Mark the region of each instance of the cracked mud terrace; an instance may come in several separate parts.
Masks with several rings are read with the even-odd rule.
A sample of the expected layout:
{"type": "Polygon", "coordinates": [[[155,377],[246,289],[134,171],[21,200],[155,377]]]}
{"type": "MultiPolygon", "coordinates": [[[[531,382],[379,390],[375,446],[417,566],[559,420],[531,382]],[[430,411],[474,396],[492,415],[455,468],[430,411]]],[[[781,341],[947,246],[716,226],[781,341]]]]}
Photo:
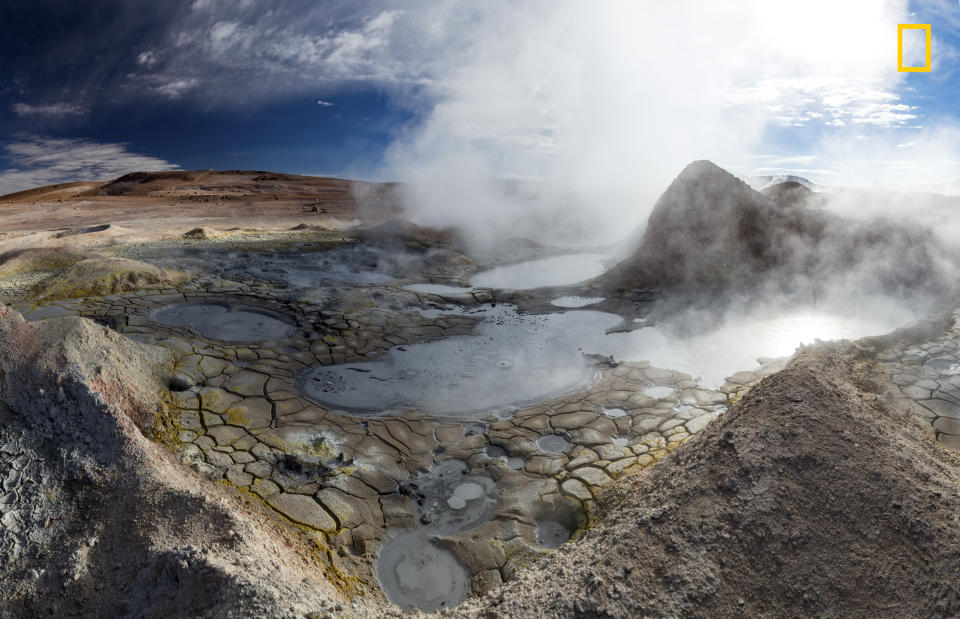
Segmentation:
{"type": "MultiPolygon", "coordinates": [[[[394,603],[430,610],[456,605],[470,594],[482,594],[508,580],[514,572],[577,536],[595,519],[597,500],[614,481],[649,467],[720,414],[757,380],[782,368],[783,361],[769,361],[708,388],[689,374],[653,366],[642,357],[648,337],[645,329],[606,334],[624,318],[591,310],[570,311],[555,307],[548,314],[522,314],[512,305],[496,302],[496,291],[478,288],[447,296],[444,288],[411,289],[402,273],[387,272],[392,283],[346,282],[334,273],[309,283],[329,285],[297,289],[290,280],[260,279],[262,273],[284,274],[295,253],[273,250],[246,253],[242,263],[234,250],[195,247],[192,258],[181,262],[147,246],[137,252],[190,273],[189,283],[101,297],[66,300],[38,306],[13,300],[30,321],[75,314],[109,325],[133,340],[162,346],[178,355],[170,384],[173,414],[164,441],[187,465],[299,529],[305,540],[324,551],[325,560],[351,590],[375,594],[378,582],[394,603]],[[432,484],[439,471],[456,469],[459,485],[432,484]],[[455,526],[442,522],[476,513],[455,526]]],[[[327,249],[306,262],[374,265],[374,274],[389,271],[381,251],[352,247],[327,249]]],[[[461,281],[480,265],[438,259],[433,260],[440,281],[461,281]]],[[[517,291],[501,297],[529,304],[524,292],[517,291]]]]}
{"type": "MultiPolygon", "coordinates": [[[[303,616],[307,608],[351,615],[396,612],[386,602],[408,609],[445,610],[508,585],[543,561],[571,551],[609,521],[610,501],[633,478],[652,480],[648,470],[726,416],[764,377],[779,376],[797,346],[815,339],[852,338],[883,333],[905,321],[904,313],[868,321],[813,306],[774,313],[757,309],[702,332],[685,333],[670,287],[638,285],[611,291],[600,278],[574,283],[580,276],[597,274],[603,251],[566,255],[548,248],[520,246],[494,256],[475,255],[441,234],[394,222],[356,232],[325,226],[176,233],[175,237],[124,242],[90,242],[113,227],[55,239],[85,239],[83,249],[18,250],[0,264],[14,274],[2,300],[43,333],[65,324],[85,324],[84,347],[111,337],[169,356],[157,416],[137,417],[137,428],[198,477],[196,492],[215,493],[233,516],[268,526],[285,545],[280,557],[305,557],[331,591],[325,601],[290,597],[290,612],[263,603],[274,615],[303,616]],[[543,264],[564,264],[573,269],[562,278],[542,271],[543,264]]],[[[878,353],[877,385],[887,399],[910,412],[941,445],[957,448],[960,362],[954,330],[891,343],[878,353]]],[[[32,507],[60,489],[42,485],[50,477],[36,431],[29,429],[0,445],[2,549],[13,555],[56,542],[57,530],[37,525],[51,516],[32,507]]],[[[121,351],[84,375],[101,389],[124,391],[99,377],[130,353],[121,351]]],[[[16,406],[35,406],[7,392],[4,399],[16,406]]],[[[58,393],[40,381],[42,398],[58,393]]],[[[288,593],[256,589],[266,599],[288,593]]],[[[673,487],[660,475],[656,492],[673,487]]],[[[30,327],[16,323],[11,332],[29,333],[30,327]]],[[[216,535],[233,541],[233,527],[216,535]]]]}

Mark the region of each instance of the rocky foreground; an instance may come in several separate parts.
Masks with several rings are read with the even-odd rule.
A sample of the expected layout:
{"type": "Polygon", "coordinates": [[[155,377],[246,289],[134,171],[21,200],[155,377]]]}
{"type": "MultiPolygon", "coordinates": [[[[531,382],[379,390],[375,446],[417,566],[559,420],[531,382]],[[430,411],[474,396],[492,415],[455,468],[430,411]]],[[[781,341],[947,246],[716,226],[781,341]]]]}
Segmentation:
{"type": "MultiPolygon", "coordinates": [[[[935,440],[877,367],[891,362],[891,351],[960,339],[953,313],[886,336],[848,344],[824,345],[803,351],[782,371],[765,378],[719,419],[641,475],[622,483],[600,503],[601,519],[582,538],[516,575],[505,586],[448,613],[457,616],[691,616],[862,613],[889,616],[949,616],[960,612],[960,591],[954,577],[960,567],[960,457],[935,440]]],[[[170,358],[164,350],[138,344],[85,319],[65,317],[28,325],[16,312],[0,308],[0,333],[6,352],[0,363],[5,410],[0,429],[0,476],[2,480],[0,547],[9,559],[0,566],[2,609],[16,616],[88,614],[155,616],[360,616],[393,612],[374,598],[348,600],[330,583],[321,563],[304,554],[281,527],[190,471],[161,445],[146,438],[163,427],[163,376],[170,358]]]]}
{"type": "MultiPolygon", "coordinates": [[[[904,402],[890,396],[876,371],[878,361],[892,345],[917,345],[935,337],[958,341],[955,314],[883,337],[809,349],[796,356],[784,370],[764,379],[727,413],[642,476],[621,485],[606,501],[604,518],[579,541],[520,574],[500,590],[460,607],[452,616],[609,617],[670,616],[954,616],[960,613],[960,587],[956,579],[960,565],[960,457],[907,420],[910,413],[904,402]]],[[[952,419],[960,412],[954,402],[952,419]]]]}

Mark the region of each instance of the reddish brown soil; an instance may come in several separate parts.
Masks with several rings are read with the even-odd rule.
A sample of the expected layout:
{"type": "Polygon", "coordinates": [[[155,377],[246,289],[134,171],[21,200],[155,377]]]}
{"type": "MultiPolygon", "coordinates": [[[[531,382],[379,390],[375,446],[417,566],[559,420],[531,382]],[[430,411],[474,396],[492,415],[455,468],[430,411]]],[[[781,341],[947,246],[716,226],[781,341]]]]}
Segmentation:
{"type": "Polygon", "coordinates": [[[166,221],[172,228],[185,230],[201,225],[217,227],[240,226],[281,226],[300,222],[317,223],[328,220],[346,221],[360,219],[385,220],[398,214],[400,204],[395,184],[352,181],[333,178],[302,176],[255,171],[186,171],[178,172],[133,173],[107,183],[69,183],[34,189],[0,197],[0,233],[66,229],[109,223],[147,232],[166,221]]]}

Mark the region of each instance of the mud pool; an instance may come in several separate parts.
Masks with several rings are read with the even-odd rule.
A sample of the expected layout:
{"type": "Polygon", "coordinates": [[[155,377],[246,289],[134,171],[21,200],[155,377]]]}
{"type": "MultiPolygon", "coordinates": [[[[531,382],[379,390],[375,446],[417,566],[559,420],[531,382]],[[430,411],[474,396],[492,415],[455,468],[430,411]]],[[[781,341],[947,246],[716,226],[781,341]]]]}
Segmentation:
{"type": "Polygon", "coordinates": [[[376,574],[381,586],[395,604],[404,608],[415,607],[428,612],[454,606],[465,599],[470,589],[471,576],[451,552],[439,546],[435,540],[437,536],[448,537],[468,530],[489,519],[497,502],[496,482],[485,474],[472,473],[465,462],[453,458],[439,464],[426,474],[400,485],[399,493],[413,501],[419,516],[416,528],[399,533],[382,547],[377,558],[376,574]]]}
{"type": "Polygon", "coordinates": [[[476,287],[504,289],[527,289],[574,284],[598,276],[604,272],[606,261],[610,259],[610,255],[598,253],[578,253],[539,259],[494,268],[477,274],[471,278],[470,283],[476,287]]]}
{"type": "Polygon", "coordinates": [[[155,311],[151,315],[151,319],[160,323],[173,326],[185,327],[198,334],[211,339],[228,342],[261,342],[271,340],[279,340],[289,336],[295,331],[295,327],[287,322],[252,309],[247,309],[212,303],[196,303],[168,306],[155,311]]]}
{"type": "MultiPolygon", "coordinates": [[[[715,388],[736,371],[756,367],[759,358],[777,358],[791,355],[798,346],[822,339],[854,338],[887,332],[900,322],[866,321],[859,317],[800,310],[779,316],[749,315],[705,333],[682,336],[665,323],[625,333],[606,333],[621,322],[619,316],[587,310],[537,315],[519,314],[511,305],[474,311],[485,318],[474,334],[396,348],[376,361],[317,367],[305,372],[297,383],[301,392],[316,402],[350,414],[369,415],[412,409],[438,414],[460,416],[498,409],[510,409],[580,388],[592,380],[595,360],[585,355],[609,356],[619,361],[649,361],[653,366],[675,369],[699,378],[702,387],[715,388]]],[[[661,399],[673,393],[671,387],[655,386],[645,391],[650,398],[661,399]]]]}

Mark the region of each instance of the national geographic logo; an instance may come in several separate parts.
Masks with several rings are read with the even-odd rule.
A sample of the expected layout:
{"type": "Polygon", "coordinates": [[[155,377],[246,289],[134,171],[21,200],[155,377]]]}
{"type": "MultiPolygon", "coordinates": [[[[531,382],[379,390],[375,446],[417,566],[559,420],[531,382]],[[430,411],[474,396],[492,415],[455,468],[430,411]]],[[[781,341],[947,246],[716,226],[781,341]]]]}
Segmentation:
{"type": "Polygon", "coordinates": [[[930,72],[932,67],[931,60],[932,43],[931,40],[931,24],[898,24],[898,72],[930,72]],[[905,30],[925,30],[925,64],[919,67],[913,66],[904,66],[903,57],[903,35],[905,30]]]}

